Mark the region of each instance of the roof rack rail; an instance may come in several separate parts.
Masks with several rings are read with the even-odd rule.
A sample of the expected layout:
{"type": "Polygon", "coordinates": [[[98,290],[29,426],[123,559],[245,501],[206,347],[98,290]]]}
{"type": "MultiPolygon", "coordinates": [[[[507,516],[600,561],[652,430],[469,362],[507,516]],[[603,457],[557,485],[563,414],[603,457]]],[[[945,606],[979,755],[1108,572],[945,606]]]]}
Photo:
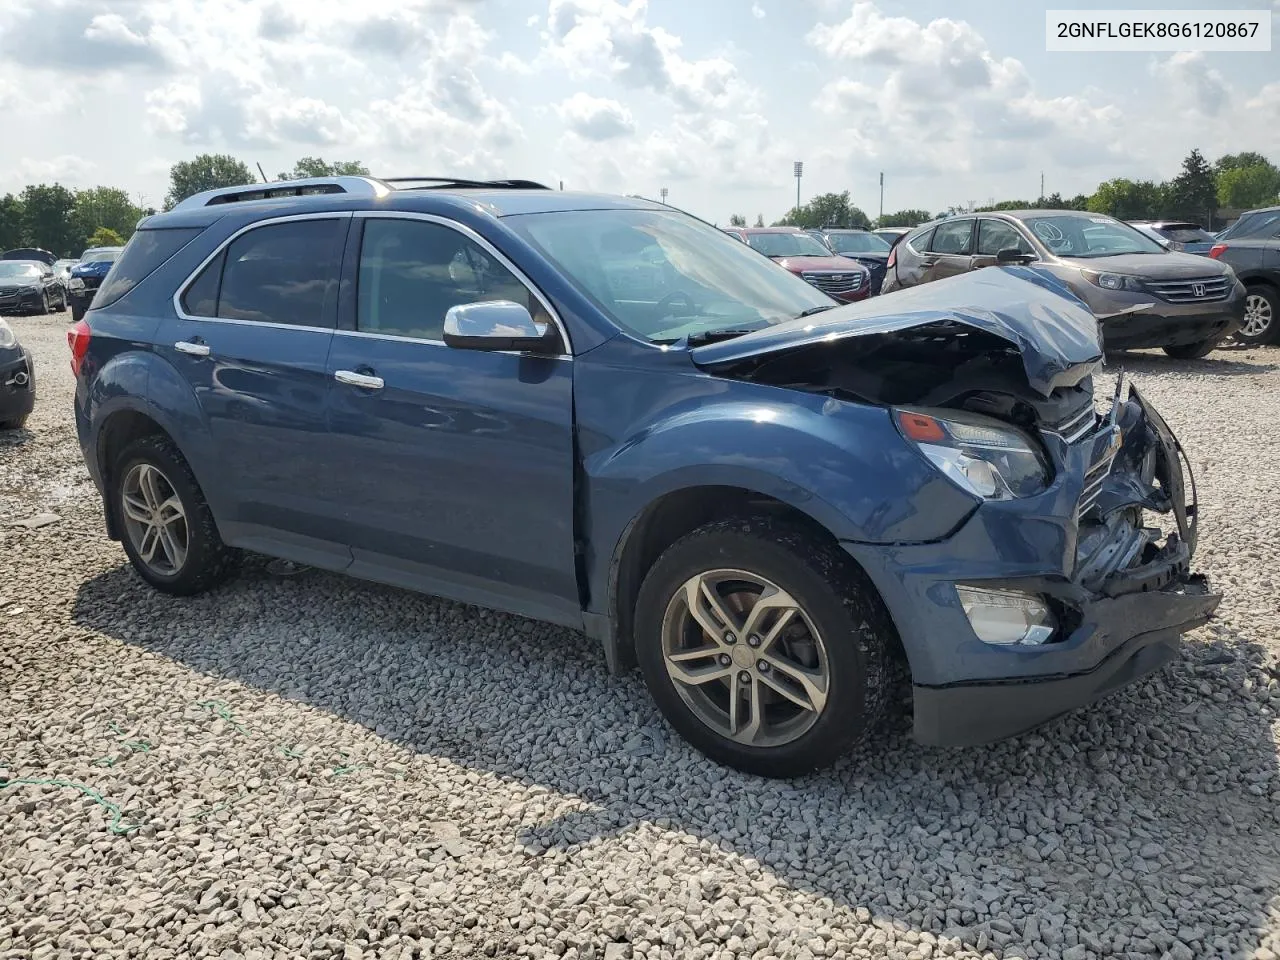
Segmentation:
{"type": "Polygon", "coordinates": [[[196,194],[181,201],[171,209],[175,211],[225,204],[277,198],[322,194],[347,194],[378,197],[385,196],[389,191],[388,186],[377,178],[358,176],[334,176],[242,185],[215,189],[196,194]]]}
{"type": "Polygon", "coordinates": [[[397,187],[397,189],[436,189],[452,187],[502,189],[537,189],[546,190],[551,189],[544,184],[527,179],[509,179],[477,180],[464,178],[425,176],[418,177],[406,177],[380,178],[382,182],[395,185],[414,183],[423,184],[418,187],[397,187]]]}

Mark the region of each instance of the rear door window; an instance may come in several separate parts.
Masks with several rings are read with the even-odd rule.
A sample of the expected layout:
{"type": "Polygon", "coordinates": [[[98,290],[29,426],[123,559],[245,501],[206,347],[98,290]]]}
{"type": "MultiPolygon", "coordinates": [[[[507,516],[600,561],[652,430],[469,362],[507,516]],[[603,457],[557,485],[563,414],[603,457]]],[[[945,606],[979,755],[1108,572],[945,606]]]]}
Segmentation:
{"type": "Polygon", "coordinates": [[[348,218],[311,218],[256,227],[235,239],[184,291],[182,303],[188,315],[313,327],[333,328],[341,252],[349,222],[348,218]]]}
{"type": "Polygon", "coordinates": [[[202,228],[173,228],[169,229],[146,229],[136,231],[114,263],[94,298],[92,306],[96,308],[107,306],[121,298],[202,232],[202,228]]]}
{"type": "Polygon", "coordinates": [[[950,220],[938,225],[935,231],[930,250],[936,253],[947,255],[969,255],[972,251],[972,235],[973,219],[966,219],[950,220]]]}
{"type": "Polygon", "coordinates": [[[911,234],[906,238],[905,243],[914,251],[918,253],[922,253],[927,251],[935,229],[932,227],[911,234]]]}

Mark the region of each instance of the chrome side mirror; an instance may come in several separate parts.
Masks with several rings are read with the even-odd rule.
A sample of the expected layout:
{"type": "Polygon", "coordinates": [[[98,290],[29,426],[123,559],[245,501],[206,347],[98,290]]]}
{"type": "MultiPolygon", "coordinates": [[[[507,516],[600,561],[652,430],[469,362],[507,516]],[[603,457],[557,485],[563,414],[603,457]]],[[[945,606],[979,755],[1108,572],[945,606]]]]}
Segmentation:
{"type": "Polygon", "coordinates": [[[548,354],[560,352],[559,334],[552,325],[536,323],[526,307],[511,301],[500,300],[477,302],[452,306],[446,313],[443,331],[444,343],[453,348],[489,351],[524,351],[548,354]]]}

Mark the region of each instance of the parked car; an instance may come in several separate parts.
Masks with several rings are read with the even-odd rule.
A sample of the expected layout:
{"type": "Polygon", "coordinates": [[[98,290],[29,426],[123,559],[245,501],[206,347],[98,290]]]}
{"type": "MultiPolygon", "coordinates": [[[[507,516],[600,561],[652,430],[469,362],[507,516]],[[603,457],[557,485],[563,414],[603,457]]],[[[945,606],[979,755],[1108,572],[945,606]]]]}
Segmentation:
{"type": "Polygon", "coordinates": [[[123,247],[100,247],[87,249],[82,253],[79,263],[71,269],[68,284],[73,321],[77,321],[83,317],[94,296],[122,251],[123,247]]]}
{"type": "Polygon", "coordinates": [[[1207,231],[1198,224],[1186,221],[1129,221],[1130,225],[1159,242],[1168,249],[1192,254],[1207,255],[1216,241],[1215,236],[1207,231]]]}
{"type": "Polygon", "coordinates": [[[5,320],[0,317],[0,430],[11,430],[23,428],[34,405],[35,393],[34,364],[28,351],[22,346],[13,330],[5,320]]]}
{"type": "Polygon", "coordinates": [[[51,266],[58,259],[52,252],[38,248],[17,248],[0,253],[0,261],[17,260],[38,262],[51,266]]]}
{"type": "Polygon", "coordinates": [[[1232,271],[1205,258],[1172,251],[1128,225],[1111,217],[1070,210],[1025,210],[957,216],[922,225],[896,246],[890,255],[883,289],[887,292],[1006,262],[1034,262],[1037,268],[1062,280],[1100,319],[1108,349],[1161,348],[1173,358],[1203,358],[1243,324],[1245,290],[1232,271]]]}
{"type": "Polygon", "coordinates": [[[745,228],[731,227],[724,230],[840,302],[847,303],[863,300],[870,295],[870,271],[859,262],[833,254],[823,241],[805,231],[794,227],[745,228]]]}
{"type": "Polygon", "coordinates": [[[1230,227],[1223,231],[1209,253],[1210,257],[1230,266],[1245,287],[1244,323],[1234,337],[1241,342],[1253,344],[1280,343],[1280,206],[1247,211],[1230,227]]]}
{"type": "Polygon", "coordinates": [[[816,232],[833,253],[856,260],[869,270],[870,278],[870,291],[873,296],[880,293],[885,272],[885,266],[891,247],[890,242],[872,232],[858,229],[829,228],[816,232]]]}
{"type": "Polygon", "coordinates": [[[52,264],[51,267],[56,277],[66,286],[69,282],[71,269],[81,261],[74,259],[59,259],[52,264]]]}
{"type": "Polygon", "coordinates": [[[874,230],[873,233],[882,239],[892,247],[914,228],[902,227],[887,227],[874,230]]]}
{"type": "Polygon", "coordinates": [[[990,269],[845,307],[707,223],[653,201],[470,182],[414,190],[362,177],[302,181],[331,193],[253,201],[272,185],[208,192],[142,222],[83,320],[69,329],[77,429],[87,468],[104,497],[105,523],[145,582],[172,595],[201,593],[230,575],[241,548],[565,625],[597,637],[615,673],[636,664],[671,726],[717,761],[754,773],[787,777],[830,763],[874,727],[890,701],[892,658],[904,657],[913,687],[914,735],[926,744],[969,745],[1018,733],[1109,693],[1177,658],[1180,635],[1207,620],[1221,599],[1189,571],[1200,519],[1176,439],[1138,389],[1122,385],[1104,417],[1095,412],[1093,384],[1103,358],[1096,317],[1057,278],[1030,268],[990,269]],[[1169,515],[1174,534],[1143,522],[1144,509],[1169,515]]]}
{"type": "Polygon", "coordinates": [[[0,260],[0,313],[49,313],[55,310],[61,312],[67,308],[66,290],[57,279],[48,265],[38,261],[10,260],[0,260]]]}

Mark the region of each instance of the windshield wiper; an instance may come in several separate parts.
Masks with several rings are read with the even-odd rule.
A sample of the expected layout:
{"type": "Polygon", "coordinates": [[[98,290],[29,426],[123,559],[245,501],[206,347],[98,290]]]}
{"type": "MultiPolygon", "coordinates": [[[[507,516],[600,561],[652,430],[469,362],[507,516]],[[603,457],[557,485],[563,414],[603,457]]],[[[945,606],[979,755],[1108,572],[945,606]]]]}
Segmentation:
{"type": "Polygon", "coordinates": [[[793,319],[800,319],[808,317],[827,310],[833,309],[836,305],[832,304],[829,305],[821,305],[809,308],[796,315],[793,319]]]}
{"type": "Polygon", "coordinates": [[[742,328],[701,331],[688,335],[687,342],[690,347],[730,339],[754,332],[757,328],[742,328]]]}

